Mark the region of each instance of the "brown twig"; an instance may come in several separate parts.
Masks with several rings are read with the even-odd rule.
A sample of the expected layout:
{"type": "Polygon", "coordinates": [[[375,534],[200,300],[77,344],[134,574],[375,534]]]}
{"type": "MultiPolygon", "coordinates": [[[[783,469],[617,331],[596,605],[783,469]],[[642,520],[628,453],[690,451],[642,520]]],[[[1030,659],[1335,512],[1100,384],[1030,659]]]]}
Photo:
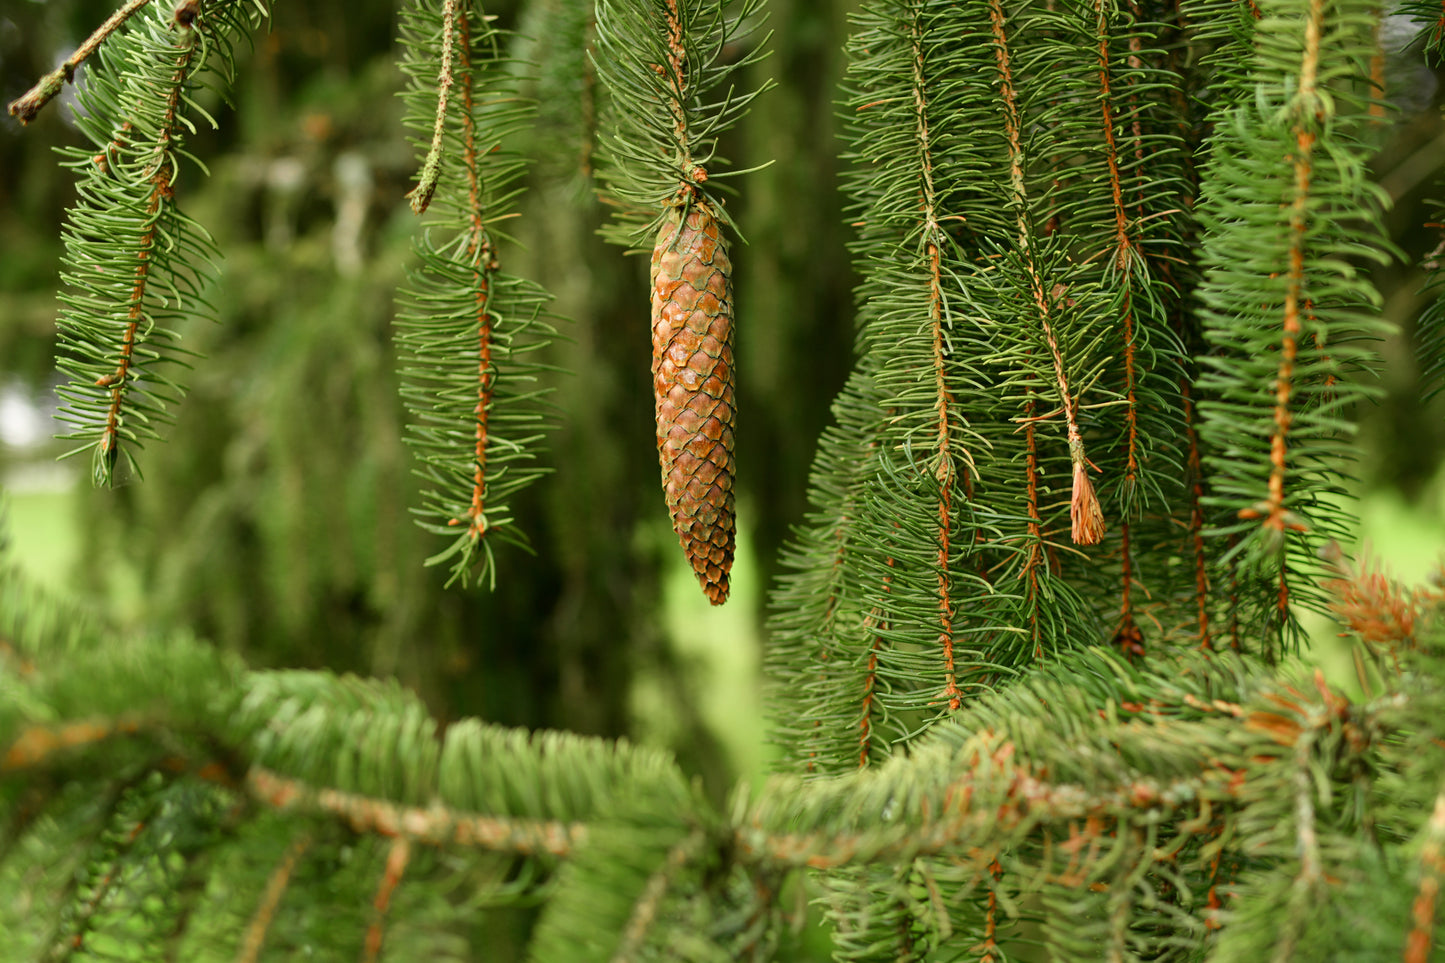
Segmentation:
{"type": "Polygon", "coordinates": [[[379,959],[383,940],[385,919],[395,890],[399,886],[410,858],[410,842],[405,836],[394,837],[388,855],[385,870],[373,903],[374,915],[367,932],[363,957],[364,963],[375,963],[379,959]]]}
{"type": "Polygon", "coordinates": [[[294,840],[270,875],[261,899],[249,923],[238,950],[235,963],[254,963],[258,960],[271,924],[298,862],[313,842],[310,834],[302,834],[294,840]]]}
{"type": "Polygon", "coordinates": [[[472,498],[466,521],[473,541],[485,535],[489,526],[486,518],[487,466],[490,414],[494,387],[495,373],[492,356],[493,336],[490,301],[492,279],[498,267],[492,241],[482,219],[482,201],[481,156],[477,143],[474,115],[474,89],[470,58],[471,31],[466,9],[458,12],[462,63],[463,133],[464,164],[468,181],[470,232],[467,250],[467,261],[475,266],[473,276],[477,291],[475,309],[477,329],[478,370],[477,399],[474,409],[475,424],[472,498]]]}
{"type": "Polygon", "coordinates": [[[926,74],[921,17],[916,15],[910,29],[910,45],[913,88],[914,134],[921,158],[920,187],[922,198],[922,224],[929,269],[929,310],[935,403],[937,418],[934,474],[938,492],[937,521],[938,638],[944,662],[943,696],[952,712],[961,706],[961,692],[957,684],[954,648],[954,607],[951,582],[952,499],[956,476],[951,423],[954,400],[946,380],[944,313],[944,286],[942,278],[941,254],[944,238],[937,209],[937,191],[933,175],[933,155],[926,92],[932,88],[926,74]]]}
{"type": "Polygon", "coordinates": [[[29,124],[42,108],[63,90],[65,84],[74,80],[75,71],[129,18],[151,2],[151,0],[128,0],[123,7],[116,11],[99,27],[55,70],[41,79],[25,94],[8,104],[8,112],[23,124],[29,124]]]}
{"type": "Polygon", "coordinates": [[[118,734],[132,734],[139,730],[140,724],[132,719],[121,718],[113,720],[86,720],[64,723],[57,726],[33,726],[22,731],[7,749],[4,757],[0,759],[0,773],[35,768],[47,762],[58,752],[101,741],[118,734]]]}
{"type": "MultiPolygon", "coordinates": [[[[884,645],[883,632],[887,630],[888,624],[881,607],[875,607],[864,620],[865,630],[872,638],[864,681],[864,691],[860,721],[858,768],[865,768],[869,763],[873,747],[873,714],[876,694],[878,656],[884,645]]],[[[890,572],[883,579],[883,593],[886,597],[891,592],[892,574],[894,559],[890,557],[885,560],[890,572]]]]}
{"type": "Polygon", "coordinates": [[[456,44],[456,24],[460,0],[444,0],[441,45],[441,57],[438,79],[438,96],[432,138],[416,187],[406,195],[414,212],[419,215],[427,209],[437,188],[444,151],[444,138],[451,88],[454,82],[452,70],[454,48],[456,44]]]}

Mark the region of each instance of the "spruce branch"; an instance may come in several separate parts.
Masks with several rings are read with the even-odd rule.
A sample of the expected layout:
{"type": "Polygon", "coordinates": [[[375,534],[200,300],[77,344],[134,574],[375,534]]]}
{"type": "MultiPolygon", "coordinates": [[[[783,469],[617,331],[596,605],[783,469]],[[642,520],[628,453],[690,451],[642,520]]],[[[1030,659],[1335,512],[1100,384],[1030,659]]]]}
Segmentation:
{"type": "Polygon", "coordinates": [[[675,877],[680,874],[689,862],[697,858],[707,840],[703,833],[695,831],[669,849],[664,864],[651,875],[634,907],[618,946],[612,957],[612,963],[624,963],[637,957],[651,929],[656,922],[662,903],[675,877]]]}
{"type": "Polygon", "coordinates": [[[494,542],[528,545],[512,516],[508,498],[541,475],[539,444],[549,427],[541,381],[545,368],[533,357],[553,335],[546,291],[502,270],[499,222],[510,215],[525,164],[507,148],[531,122],[535,107],[517,96],[500,48],[501,37],[476,2],[423,0],[405,14],[403,22],[404,68],[413,80],[407,96],[409,126],[430,131],[418,187],[411,193],[414,209],[439,208],[415,245],[421,261],[398,296],[397,336],[403,385],[402,398],[409,412],[408,437],[422,462],[416,473],[427,483],[417,521],[423,529],[451,538],[450,546],[428,559],[428,565],[451,561],[450,583],[475,577],[495,583],[494,542]]]}
{"type": "MultiPolygon", "coordinates": [[[[1138,399],[1136,394],[1135,283],[1136,245],[1125,204],[1117,141],[1114,96],[1111,76],[1110,21],[1104,0],[1096,0],[1094,7],[1098,55],[1099,101],[1104,134],[1104,149],[1110,195],[1114,213],[1114,237],[1110,259],[1119,276],[1125,395],[1125,464],[1121,487],[1120,547],[1122,576],[1120,598],[1120,626],[1115,635],[1132,649],[1142,652],[1142,634],[1138,629],[1133,607],[1133,568],[1130,539],[1131,508],[1137,489],[1140,464],[1138,399]]],[[[1142,154],[1142,136],[1135,118],[1136,155],[1142,154]]],[[[1131,50],[1131,57],[1137,60],[1137,52],[1131,50]]],[[[1131,37],[1131,42],[1137,46],[1137,37],[1131,37]]]]}
{"type": "Polygon", "coordinates": [[[951,425],[954,400],[947,384],[945,364],[945,316],[940,247],[947,242],[940,224],[939,200],[933,174],[935,163],[929,130],[929,83],[926,77],[921,18],[916,17],[911,25],[910,38],[917,155],[920,162],[922,206],[921,216],[922,240],[928,267],[928,315],[931,326],[932,355],[937,417],[936,466],[934,473],[938,492],[938,641],[942,651],[944,679],[942,697],[953,712],[962,705],[954,661],[954,610],[950,568],[951,551],[952,499],[956,483],[955,459],[966,464],[972,459],[966,450],[954,455],[951,425]]]}
{"type": "Polygon", "coordinates": [[[1027,162],[1022,146],[1023,138],[1008,32],[1008,18],[1000,2],[991,0],[989,7],[1003,120],[1009,153],[1009,180],[1017,226],[1017,248],[1045,343],[1053,365],[1053,372],[1065,421],[1073,476],[1070,506],[1071,536],[1076,545],[1094,545],[1103,538],[1105,527],[1103,515],[1086,468],[1088,460],[1077,420],[1077,397],[1070,391],[1065,365],[1050,315],[1062,292],[1062,284],[1046,294],[1044,281],[1032,247],[1033,230],[1029,222],[1029,194],[1025,178],[1027,162]]]}
{"type": "Polygon", "coordinates": [[[732,174],[716,155],[717,139],[744,115],[754,99],[771,86],[771,81],[752,91],[738,92],[730,82],[735,74],[764,57],[768,36],[755,36],[762,24],[763,0],[645,0],[637,3],[600,0],[596,8],[596,51],[593,57],[599,83],[609,91],[608,114],[603,120],[601,177],[604,197],[619,208],[608,238],[629,247],[655,236],[668,211],[694,201],[707,204],[727,227],[733,227],[720,194],[721,181],[732,174]],[[730,60],[738,47],[745,53],[730,60]]]}
{"type": "Polygon", "coordinates": [[[832,405],[836,424],[824,432],[810,477],[810,493],[817,508],[780,559],[786,571],[773,595],[772,644],[767,651],[771,696],[788,710],[775,713],[778,740],[803,772],[824,773],[862,764],[862,751],[882,750],[883,734],[876,730],[889,718],[878,687],[880,663],[887,623],[882,605],[862,610],[852,556],[864,547],[858,543],[864,489],[876,472],[880,435],[877,389],[865,360],[832,405]],[[840,668],[848,664],[853,628],[861,622],[873,640],[861,682],[862,704],[856,716],[841,708],[854,699],[853,679],[840,668]],[[859,726],[855,742],[851,729],[859,726]],[[839,735],[849,731],[846,743],[839,735]]]}
{"type": "MultiPolygon", "coordinates": [[[[89,190],[82,188],[82,196],[99,194],[113,175],[119,178],[131,174],[137,161],[141,166],[138,175],[111,202],[138,210],[134,220],[139,234],[130,253],[132,283],[124,301],[124,314],[112,334],[118,342],[104,343],[103,354],[91,347],[91,363],[112,360],[110,369],[94,376],[91,383],[103,392],[98,400],[74,384],[63,395],[72,403],[64,417],[80,430],[65,437],[86,438],[95,454],[93,476],[97,485],[111,484],[121,449],[124,403],[144,389],[134,383],[143,363],[159,355],[137,352],[154,322],[146,308],[157,299],[152,280],[159,270],[152,259],[177,243],[166,230],[167,219],[183,230],[183,222],[175,223],[173,203],[176,173],[173,157],[182,128],[179,112],[183,88],[195,67],[197,31],[188,28],[179,43],[168,50],[136,52],[161,58],[164,72],[149,89],[132,90],[128,84],[121,96],[160,97],[160,112],[153,122],[153,137],[145,139],[141,120],[127,122],[139,129],[134,139],[122,136],[104,147],[102,163],[94,164],[89,190]],[[100,408],[98,425],[88,409],[100,408]],[[134,160],[116,155],[137,154],[134,160]]],[[[79,313],[61,321],[61,341],[82,351],[90,345],[90,319],[79,313]]],[[[82,232],[88,226],[82,209],[72,213],[72,223],[82,232]]],[[[83,274],[71,275],[72,283],[79,288],[92,280],[83,274]]],[[[144,426],[149,420],[141,407],[134,418],[144,426]]],[[[83,295],[70,303],[81,312],[85,307],[83,295]]],[[[108,212],[96,209],[95,216],[106,216],[108,212]]],[[[133,438],[133,428],[125,434],[133,438]]]]}
{"type": "Polygon", "coordinates": [[[85,943],[97,915],[118,881],[118,877],[123,871],[123,862],[142,834],[150,828],[148,824],[155,811],[155,805],[151,804],[133,815],[128,825],[111,828],[119,830],[108,853],[105,867],[98,876],[81,883],[77,881],[78,890],[76,895],[80,896],[80,889],[88,889],[69,926],[58,930],[45,959],[49,963],[63,963],[85,948],[85,943]]]}
{"type": "Polygon", "coordinates": [[[1354,263],[1390,257],[1377,220],[1385,200],[1364,174],[1358,142],[1370,123],[1368,90],[1356,85],[1374,51],[1373,6],[1328,0],[1284,4],[1291,16],[1265,19],[1258,29],[1253,78],[1260,94],[1255,100],[1224,107],[1203,189],[1201,262],[1206,270],[1199,291],[1206,336],[1215,351],[1201,358],[1201,436],[1214,454],[1204,459],[1212,478],[1212,502],[1235,517],[1217,531],[1238,535],[1247,582],[1246,616],[1288,637],[1294,633],[1294,604],[1320,607],[1307,573],[1318,571],[1317,548],[1342,533],[1350,514],[1333,494],[1344,494],[1337,475],[1325,467],[1350,455],[1345,407],[1372,394],[1359,375],[1368,375],[1371,353],[1360,343],[1378,335],[1384,323],[1370,313],[1379,296],[1354,263]],[[1272,386],[1267,408],[1257,387],[1263,383],[1272,386]]]}
{"type": "MultiPolygon", "coordinates": [[[[459,721],[442,736],[414,699],[391,685],[299,672],[253,671],[212,692],[200,716],[186,707],[180,689],[124,682],[132,713],[154,703],[178,703],[152,714],[199,749],[218,744],[246,776],[247,806],[185,771],[172,772],[144,733],[121,734],[103,756],[78,743],[35,764],[82,780],[87,794],[118,775],[93,761],[117,759],[124,739],[145,750],[144,776],[102,821],[112,831],[75,900],[70,935],[101,922],[112,897],[129,906],[143,880],[123,868],[166,838],[162,816],[176,812],[215,846],[218,807],[284,831],[253,884],[257,910],[234,930],[240,960],[259,944],[306,845],[296,815],[347,828],[339,839],[390,839],[356,897],[373,908],[356,919],[358,953],[363,953],[378,920],[425,845],[467,860],[470,849],[564,864],[533,947],[538,958],[568,960],[586,952],[640,956],[680,944],[763,948],[776,924],[776,880],[793,868],[811,867],[847,897],[839,930],[870,941],[885,920],[890,945],[949,951],[982,937],[983,956],[999,947],[999,929],[1028,893],[1090,907],[1088,925],[1052,934],[1055,943],[1130,952],[1151,926],[1205,928],[1217,915],[1220,880],[1239,872],[1240,905],[1251,909],[1222,918],[1231,951],[1305,957],[1317,904],[1329,909],[1356,853],[1371,845],[1357,828],[1373,819],[1387,841],[1434,838],[1430,810],[1439,786],[1387,780],[1439,760],[1440,642],[1437,634],[1396,646],[1408,669],[1385,696],[1354,705],[1317,677],[1292,683],[1221,653],[1141,669],[1102,649],[1076,654],[1010,688],[972,701],[904,755],[828,780],[777,777],[760,790],[740,789],[728,811],[716,812],[657,754],[558,735],[508,732],[459,721]],[[1200,893],[1162,912],[1154,880],[1200,893]],[[1385,781],[1378,797],[1351,791],[1363,773],[1385,781]]],[[[107,666],[116,651],[146,655],[150,673],[189,679],[198,667],[185,648],[123,640],[73,653],[65,670],[85,676],[107,666]]],[[[1439,593],[1408,594],[1416,626],[1432,625],[1439,593]]],[[[45,699],[36,709],[62,725],[90,707],[45,699]]],[[[26,653],[49,663],[61,634],[26,642],[26,653]]],[[[1390,896],[1414,907],[1424,886],[1411,879],[1390,896]]],[[[21,684],[31,697],[56,691],[34,676],[21,684]]],[[[336,844],[318,836],[307,851],[321,860],[336,844]]],[[[533,890],[527,882],[497,897],[512,901],[533,890]]]]}
{"type": "Polygon", "coordinates": [[[194,316],[212,313],[202,293],[216,252],[207,233],[177,209],[176,195],[185,138],[193,128],[192,111],[214,124],[193,98],[209,70],[229,74],[230,40],[262,15],[233,1],[204,6],[187,2],[168,14],[157,9],[131,20],[140,7],[118,11],[100,48],[99,61],[79,95],[78,125],[94,149],[66,148],[67,165],[80,171],[77,202],[68,215],[65,231],[69,270],[61,275],[69,288],[60,296],[66,310],[59,323],[60,365],[71,380],[57,391],[64,404],[58,416],[73,429],[60,437],[84,443],[67,454],[92,453],[92,478],[98,486],[120,482],[119,465],[138,473],[134,452],[174,418],[171,410],[184,390],[166,374],[169,364],[185,365],[177,326],[194,316]]]}

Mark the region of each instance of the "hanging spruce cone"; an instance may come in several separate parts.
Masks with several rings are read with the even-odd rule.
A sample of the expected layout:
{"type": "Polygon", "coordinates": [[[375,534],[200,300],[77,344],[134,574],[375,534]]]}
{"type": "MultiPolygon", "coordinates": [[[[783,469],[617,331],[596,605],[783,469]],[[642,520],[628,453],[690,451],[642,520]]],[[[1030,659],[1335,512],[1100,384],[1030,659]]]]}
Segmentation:
{"type": "Polygon", "coordinates": [[[732,332],[731,265],[716,217],[704,204],[693,204],[683,218],[680,211],[671,215],[659,231],[651,261],[653,363],[657,438],[663,483],[674,529],[704,591],[714,606],[726,601],[734,552],[733,439],[734,407],[732,332]]]}

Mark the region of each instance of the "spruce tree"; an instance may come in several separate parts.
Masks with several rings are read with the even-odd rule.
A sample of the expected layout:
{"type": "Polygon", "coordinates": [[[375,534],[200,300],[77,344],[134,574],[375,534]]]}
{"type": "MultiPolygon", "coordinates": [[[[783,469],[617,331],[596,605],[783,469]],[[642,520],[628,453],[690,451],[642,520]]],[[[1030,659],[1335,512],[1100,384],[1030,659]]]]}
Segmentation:
{"type": "MultiPolygon", "coordinates": [[[[397,682],[324,669],[268,668],[182,629],[134,626],[29,584],[12,558],[0,559],[0,915],[6,959],[478,959],[523,952],[535,960],[767,959],[799,952],[791,934],[814,902],[839,960],[1429,959],[1438,946],[1445,858],[1445,591],[1403,587],[1338,546],[1350,528],[1353,437],[1386,326],[1369,269],[1398,255],[1380,225],[1387,198],[1368,176],[1386,124],[1380,6],[1364,1],[864,0],[853,15],[839,105],[856,300],[854,366],[816,448],[807,518],[784,542],[771,608],[766,670],[779,772],[719,804],[665,752],[616,740],[441,717],[397,682]],[[1353,648],[1359,692],[1349,695],[1300,663],[1305,611],[1333,618],[1353,648]]],[[[567,430],[549,400],[557,323],[547,290],[518,271],[528,160],[555,176],[537,190],[590,216],[589,191],[612,213],[605,238],[651,260],[632,300],[649,323],[662,508],[708,601],[725,602],[733,564],[739,439],[733,325],[747,278],[732,276],[750,175],[767,158],[728,159],[733,128],[769,98],[767,8],[755,0],[537,0],[511,35],[475,0],[413,0],[398,20],[406,119],[419,159],[410,205],[421,216],[394,313],[398,388],[417,477],[418,526],[457,591],[505,592],[533,539],[514,504],[547,483],[547,439],[567,430]]],[[[217,123],[202,92],[232,82],[233,50],[272,16],[249,0],[131,1],[9,111],[27,123],[87,65],[77,122],[91,145],[64,153],[80,180],[67,225],[60,344],[69,437],[99,486],[138,479],[183,402],[188,326],[209,313],[219,250],[186,209],[186,188],[204,169],[185,146],[200,125],[217,123]]],[[[1442,312],[1429,309],[1418,344],[1425,371],[1439,379],[1442,312]]],[[[1440,11],[1420,4],[1420,51],[1440,57],[1440,11]]],[[[274,523],[303,539],[303,512],[280,510],[274,523]]]]}

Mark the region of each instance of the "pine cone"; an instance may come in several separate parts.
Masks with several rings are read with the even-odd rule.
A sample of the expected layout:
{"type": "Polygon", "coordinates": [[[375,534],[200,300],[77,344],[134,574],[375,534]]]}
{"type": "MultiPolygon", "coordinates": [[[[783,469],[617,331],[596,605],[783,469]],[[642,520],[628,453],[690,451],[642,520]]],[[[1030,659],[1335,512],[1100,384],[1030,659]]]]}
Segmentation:
{"type": "Polygon", "coordinates": [[[731,265],[716,217],[706,205],[694,204],[684,219],[675,212],[659,231],[651,262],[653,363],[657,439],[664,487],[674,529],[704,591],[714,606],[726,601],[734,552],[733,440],[734,396],[732,333],[731,265]]]}

